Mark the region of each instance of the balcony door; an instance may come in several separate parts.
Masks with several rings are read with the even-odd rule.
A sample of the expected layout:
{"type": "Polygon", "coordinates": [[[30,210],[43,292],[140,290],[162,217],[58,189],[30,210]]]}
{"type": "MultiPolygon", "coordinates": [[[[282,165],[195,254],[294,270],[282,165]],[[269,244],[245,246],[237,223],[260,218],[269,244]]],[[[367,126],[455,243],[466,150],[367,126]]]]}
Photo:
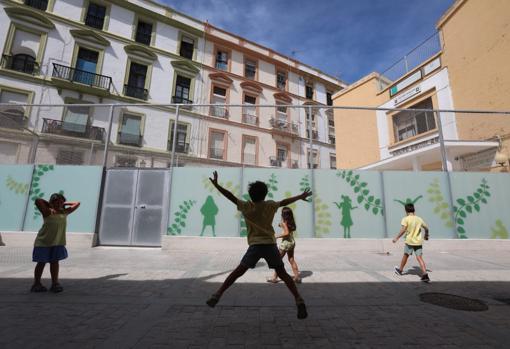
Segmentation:
{"type": "Polygon", "coordinates": [[[89,107],[83,106],[71,106],[66,108],[66,112],[64,118],[62,127],[64,131],[72,132],[74,133],[85,134],[88,125],[89,119],[89,107]]]}
{"type": "Polygon", "coordinates": [[[144,65],[133,62],[131,62],[129,76],[126,91],[126,95],[137,98],[141,99],[145,99],[145,86],[148,66],[144,65]]]}
{"type": "Polygon", "coordinates": [[[96,71],[98,62],[99,52],[80,47],[78,53],[75,70],[73,78],[74,81],[82,83],[89,85],[95,85],[96,71]]]}

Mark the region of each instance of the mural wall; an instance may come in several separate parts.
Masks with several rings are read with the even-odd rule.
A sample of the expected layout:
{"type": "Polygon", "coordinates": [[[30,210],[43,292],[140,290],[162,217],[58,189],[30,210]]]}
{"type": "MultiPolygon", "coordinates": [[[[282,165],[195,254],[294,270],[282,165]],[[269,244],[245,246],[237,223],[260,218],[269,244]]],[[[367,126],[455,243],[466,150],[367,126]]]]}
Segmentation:
{"type": "MultiPolygon", "coordinates": [[[[431,238],[469,238],[508,239],[510,226],[510,175],[501,173],[433,172],[382,172],[339,170],[300,170],[222,168],[218,170],[220,184],[242,200],[249,200],[247,189],[249,183],[259,179],[267,183],[269,191],[267,199],[280,200],[300,193],[308,187],[314,191],[313,200],[297,202],[291,205],[296,219],[298,237],[337,238],[377,238],[392,237],[399,231],[405,203],[413,203],[418,213],[430,226],[431,238]]],[[[62,192],[69,200],[82,202],[81,208],[69,218],[68,232],[94,232],[95,221],[101,176],[101,167],[90,166],[16,165],[1,165],[0,170],[0,231],[37,231],[42,223],[42,219],[33,205],[37,197],[47,198],[54,192],[62,192]]],[[[209,181],[213,168],[174,168],[172,186],[169,194],[170,212],[166,234],[177,236],[246,237],[246,224],[234,205],[220,194],[209,181]]],[[[277,233],[281,211],[275,217],[273,224],[277,233]]]]}

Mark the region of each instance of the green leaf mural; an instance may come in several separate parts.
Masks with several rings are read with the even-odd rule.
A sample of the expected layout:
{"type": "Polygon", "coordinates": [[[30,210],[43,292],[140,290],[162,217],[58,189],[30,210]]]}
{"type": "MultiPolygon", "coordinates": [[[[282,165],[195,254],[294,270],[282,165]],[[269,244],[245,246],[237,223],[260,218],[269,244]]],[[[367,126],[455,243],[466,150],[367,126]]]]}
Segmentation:
{"type": "Polygon", "coordinates": [[[332,224],[331,219],[331,215],[329,211],[329,205],[323,202],[321,198],[317,196],[314,197],[315,215],[315,237],[322,237],[330,233],[330,229],[332,224]]]}
{"type": "MultiPolygon", "coordinates": [[[[311,187],[309,177],[309,175],[305,175],[301,180],[299,184],[300,188],[299,190],[303,193],[306,189],[310,189],[311,187]]],[[[304,201],[310,202],[313,200],[311,199],[313,198],[309,197],[304,201]]],[[[291,194],[289,197],[292,196],[291,194]]]]}
{"type": "Polygon", "coordinates": [[[175,212],[174,217],[175,215],[174,221],[167,229],[167,235],[181,235],[182,231],[186,226],[187,218],[188,218],[188,214],[192,207],[196,204],[196,200],[185,200],[178,206],[179,210],[175,212]]]}
{"type": "MultiPolygon", "coordinates": [[[[240,186],[238,185],[233,185],[235,184],[231,181],[227,181],[225,182],[219,182],[220,185],[231,192],[237,197],[239,195],[240,191],[240,186]]],[[[221,194],[214,186],[210,181],[208,177],[207,176],[203,176],[202,181],[204,188],[211,193],[216,194],[214,195],[220,196],[221,194]]]]}
{"type": "Polygon", "coordinates": [[[487,199],[491,196],[489,190],[490,188],[486,179],[483,178],[479,187],[472,195],[469,195],[465,198],[459,198],[455,201],[458,205],[453,205],[454,216],[454,220],[457,224],[457,234],[458,238],[464,239],[468,238],[465,227],[465,218],[470,214],[477,213],[481,211],[480,203],[487,204],[488,200],[487,199]]]}
{"type": "Polygon", "coordinates": [[[383,207],[382,200],[370,194],[370,190],[367,182],[361,181],[360,175],[355,173],[351,170],[337,171],[337,177],[339,177],[346,181],[352,188],[355,194],[357,194],[357,203],[361,205],[367,211],[371,212],[375,215],[379,214],[383,215],[383,207]]]}
{"type": "Polygon", "coordinates": [[[491,228],[492,233],[491,238],[494,239],[508,239],[509,235],[508,231],[506,227],[503,222],[499,219],[497,219],[494,227],[491,228]]]}
{"type": "Polygon", "coordinates": [[[351,226],[354,225],[351,215],[351,211],[358,208],[357,206],[352,206],[352,200],[349,196],[341,195],[341,202],[333,202],[341,212],[341,220],[340,224],[341,224],[344,230],[344,238],[351,238],[350,231],[351,226]]]}
{"type": "Polygon", "coordinates": [[[435,178],[430,185],[427,191],[428,197],[429,202],[436,204],[433,209],[433,212],[439,216],[444,223],[447,228],[454,228],[453,218],[451,212],[449,208],[449,204],[446,202],[444,197],[441,191],[439,179],[435,178]]]}
{"type": "Polygon", "coordinates": [[[25,194],[28,192],[29,188],[29,184],[18,182],[15,180],[9,175],[6,179],[6,187],[11,191],[13,191],[17,194],[25,194]]]}
{"type": "MultiPolygon", "coordinates": [[[[30,193],[29,193],[31,201],[35,204],[35,199],[42,198],[46,195],[43,191],[41,183],[41,178],[48,172],[54,170],[54,165],[37,165],[34,169],[32,180],[30,193]]],[[[41,215],[38,210],[34,210],[34,214],[33,218],[35,219],[41,215]]],[[[64,194],[62,190],[58,193],[64,194]]]]}
{"type": "Polygon", "coordinates": [[[404,199],[406,200],[394,199],[394,201],[399,203],[403,206],[405,206],[407,204],[413,204],[413,205],[420,200],[424,196],[420,195],[413,199],[409,198],[404,199]]]}

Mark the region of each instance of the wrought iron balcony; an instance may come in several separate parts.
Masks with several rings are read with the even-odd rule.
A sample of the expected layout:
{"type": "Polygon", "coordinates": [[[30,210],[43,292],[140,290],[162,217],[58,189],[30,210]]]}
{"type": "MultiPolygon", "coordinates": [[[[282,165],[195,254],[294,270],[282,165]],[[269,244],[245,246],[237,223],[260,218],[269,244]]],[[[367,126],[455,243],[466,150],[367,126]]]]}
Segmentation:
{"type": "Polygon", "coordinates": [[[274,156],[270,156],[269,158],[270,162],[270,166],[274,167],[287,168],[288,166],[288,160],[283,158],[279,158],[274,156]]]}
{"type": "Polygon", "coordinates": [[[85,24],[88,26],[99,29],[103,29],[104,23],[104,17],[102,17],[90,14],[87,14],[85,20],[85,24]]]}
{"type": "Polygon", "coordinates": [[[42,132],[45,133],[61,135],[82,138],[100,141],[104,141],[105,137],[105,129],[98,127],[81,124],[73,123],[59,120],[49,119],[43,119],[43,123],[42,132]]]}
{"type": "Polygon", "coordinates": [[[25,116],[23,110],[17,109],[15,106],[11,107],[2,107],[2,110],[0,110],[0,128],[16,129],[20,130],[27,127],[27,123],[28,119],[25,116]]]}
{"type": "Polygon", "coordinates": [[[131,86],[126,84],[125,86],[124,84],[124,95],[132,97],[143,100],[147,100],[148,98],[148,91],[147,89],[134,86],[131,86]]]}
{"type": "Polygon", "coordinates": [[[123,133],[122,130],[118,133],[118,143],[120,144],[134,146],[141,147],[142,145],[143,136],[140,134],[136,134],[124,132],[123,133]]]}
{"type": "Polygon", "coordinates": [[[3,68],[21,72],[34,75],[39,73],[39,65],[32,56],[24,54],[19,54],[15,55],[3,55],[1,65],[3,68]]]}
{"type": "Polygon", "coordinates": [[[282,131],[288,133],[297,135],[299,133],[299,129],[297,124],[292,122],[288,122],[288,121],[276,118],[270,118],[270,123],[273,129],[276,130],[282,131]]]}
{"type": "Polygon", "coordinates": [[[218,159],[223,160],[224,158],[224,149],[222,148],[209,148],[209,157],[213,159],[218,159]]]}
{"type": "Polygon", "coordinates": [[[226,107],[222,106],[212,106],[211,109],[211,115],[217,117],[228,119],[229,113],[228,109],[226,107]]]}
{"type": "Polygon", "coordinates": [[[112,83],[111,77],[93,73],[86,71],[54,63],[53,64],[53,70],[52,77],[79,83],[102,89],[109,91],[111,87],[112,83]]]}
{"type": "Polygon", "coordinates": [[[25,5],[44,11],[48,10],[47,9],[48,3],[48,0],[26,0],[24,1],[25,5]]]}
{"type": "Polygon", "coordinates": [[[173,96],[172,99],[172,103],[175,104],[193,104],[193,101],[179,96],[173,96]]]}
{"type": "Polygon", "coordinates": [[[243,123],[244,123],[252,125],[258,125],[258,117],[255,115],[243,113],[243,119],[242,117],[243,123]]]}
{"type": "MultiPolygon", "coordinates": [[[[178,153],[186,154],[189,153],[189,148],[190,144],[189,143],[185,143],[179,142],[177,140],[176,145],[175,152],[178,153]]],[[[169,140],[168,143],[168,148],[167,146],[168,151],[172,151],[173,141],[174,140],[169,140]]]]}

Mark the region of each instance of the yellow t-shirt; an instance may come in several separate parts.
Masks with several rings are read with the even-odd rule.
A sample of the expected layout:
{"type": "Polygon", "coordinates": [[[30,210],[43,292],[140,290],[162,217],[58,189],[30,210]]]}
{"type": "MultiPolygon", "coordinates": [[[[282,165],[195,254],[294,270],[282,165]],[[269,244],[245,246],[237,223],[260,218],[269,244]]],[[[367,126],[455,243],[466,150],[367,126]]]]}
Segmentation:
{"type": "Polygon", "coordinates": [[[405,243],[412,246],[419,246],[423,244],[423,240],[422,227],[427,227],[423,219],[415,215],[408,215],[401,220],[401,225],[406,227],[406,232],[405,243]]]}
{"type": "Polygon", "coordinates": [[[247,227],[247,239],[249,245],[262,244],[276,244],[275,233],[272,224],[274,216],[280,206],[280,202],[276,202],[271,200],[254,203],[250,201],[246,201],[238,200],[237,208],[243,215],[245,219],[247,227]]]}

